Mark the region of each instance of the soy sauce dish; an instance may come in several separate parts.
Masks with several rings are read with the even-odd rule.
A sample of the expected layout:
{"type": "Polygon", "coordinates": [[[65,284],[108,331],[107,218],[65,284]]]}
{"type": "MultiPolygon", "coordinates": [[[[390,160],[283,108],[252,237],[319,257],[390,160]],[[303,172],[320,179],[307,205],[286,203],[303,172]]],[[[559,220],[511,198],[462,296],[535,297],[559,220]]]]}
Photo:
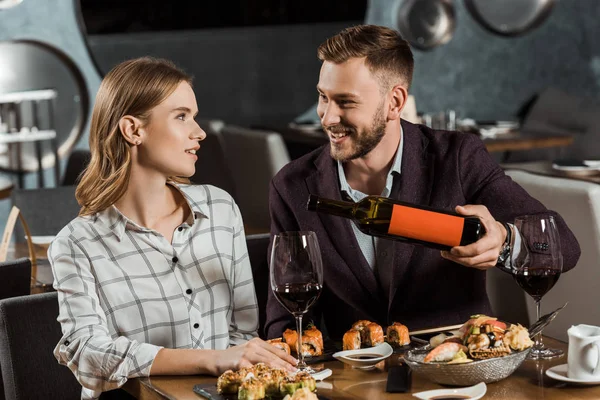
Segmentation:
{"type": "Polygon", "coordinates": [[[337,352],[333,354],[333,357],[342,362],[350,365],[356,368],[373,368],[375,365],[389,357],[393,352],[393,348],[387,343],[385,342],[376,346],[372,347],[355,350],[349,350],[337,352]]]}

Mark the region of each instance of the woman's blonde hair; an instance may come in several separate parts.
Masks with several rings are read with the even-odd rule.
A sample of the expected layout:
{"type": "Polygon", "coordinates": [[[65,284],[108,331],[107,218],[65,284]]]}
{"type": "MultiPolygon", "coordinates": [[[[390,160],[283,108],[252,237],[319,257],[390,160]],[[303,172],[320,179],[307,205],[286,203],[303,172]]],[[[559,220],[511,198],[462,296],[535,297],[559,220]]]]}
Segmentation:
{"type": "MultiPolygon", "coordinates": [[[[91,162],[84,172],[76,190],[76,198],[81,207],[80,215],[91,215],[109,207],[122,197],[126,190],[130,179],[131,161],[131,145],[125,139],[120,131],[119,122],[122,117],[129,115],[140,119],[144,125],[148,124],[151,110],[171,94],[183,80],[191,84],[192,78],[167,60],[144,57],[123,62],[111,70],[102,81],[97,94],[91,120],[90,137],[91,162]]],[[[168,179],[180,183],[189,183],[188,178],[171,177],[168,179]]]]}

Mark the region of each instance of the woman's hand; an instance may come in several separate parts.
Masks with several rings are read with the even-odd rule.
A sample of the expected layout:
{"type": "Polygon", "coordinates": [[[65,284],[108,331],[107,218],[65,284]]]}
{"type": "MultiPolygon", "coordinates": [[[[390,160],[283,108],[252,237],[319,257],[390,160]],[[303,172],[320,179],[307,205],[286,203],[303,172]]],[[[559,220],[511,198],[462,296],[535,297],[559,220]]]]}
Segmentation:
{"type": "Polygon", "coordinates": [[[248,367],[260,362],[264,363],[273,368],[281,368],[292,372],[296,371],[295,365],[299,362],[284,351],[258,338],[254,338],[244,344],[231,347],[226,350],[218,351],[215,358],[215,375],[219,375],[228,369],[237,370],[241,368],[248,367]]]}
{"type": "Polygon", "coordinates": [[[479,217],[485,228],[486,232],[484,236],[476,242],[466,246],[458,246],[454,247],[449,251],[442,251],[441,255],[445,258],[465,266],[485,270],[495,266],[507,234],[503,224],[495,220],[486,207],[482,205],[466,205],[456,207],[456,212],[462,215],[479,217]]]}

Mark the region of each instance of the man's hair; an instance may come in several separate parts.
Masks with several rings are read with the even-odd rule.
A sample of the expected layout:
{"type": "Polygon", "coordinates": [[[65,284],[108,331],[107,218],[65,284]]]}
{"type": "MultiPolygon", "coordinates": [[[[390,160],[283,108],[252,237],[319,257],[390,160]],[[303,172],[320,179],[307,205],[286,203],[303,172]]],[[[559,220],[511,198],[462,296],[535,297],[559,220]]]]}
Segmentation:
{"type": "Polygon", "coordinates": [[[404,84],[408,90],[412,80],[414,62],[412,52],[408,43],[397,31],[386,27],[373,25],[359,25],[347,28],[324,42],[318,47],[318,58],[322,61],[326,61],[338,64],[342,63],[351,58],[365,58],[365,63],[373,75],[379,79],[383,90],[387,90],[397,84],[404,84]]]}
{"type": "MultiPolygon", "coordinates": [[[[80,215],[90,215],[103,210],[114,204],[126,191],[129,180],[131,165],[130,146],[121,133],[119,122],[122,117],[129,115],[140,119],[145,126],[150,122],[151,110],[172,94],[181,82],[192,83],[192,78],[167,60],[144,57],[123,62],[111,70],[102,81],[97,94],[91,120],[90,137],[91,162],[82,175],[81,180],[76,190],[76,198],[81,207],[80,215]]],[[[170,176],[170,180],[181,183],[189,183],[187,179],[170,176]]]]}

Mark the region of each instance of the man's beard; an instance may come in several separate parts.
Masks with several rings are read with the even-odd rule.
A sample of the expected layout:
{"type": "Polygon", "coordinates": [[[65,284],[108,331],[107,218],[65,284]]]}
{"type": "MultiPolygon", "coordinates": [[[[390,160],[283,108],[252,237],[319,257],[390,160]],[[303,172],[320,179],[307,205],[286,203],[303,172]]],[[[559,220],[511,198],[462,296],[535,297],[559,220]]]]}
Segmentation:
{"type": "MultiPolygon", "coordinates": [[[[354,141],[353,152],[347,155],[342,154],[342,152],[335,150],[333,144],[331,147],[331,157],[337,161],[344,162],[364,157],[374,149],[381,141],[385,133],[386,121],[383,115],[383,103],[378,108],[373,118],[373,121],[370,129],[364,131],[360,134],[354,130],[350,135],[354,135],[354,141]]],[[[342,126],[347,127],[341,124],[342,126]]]]}

